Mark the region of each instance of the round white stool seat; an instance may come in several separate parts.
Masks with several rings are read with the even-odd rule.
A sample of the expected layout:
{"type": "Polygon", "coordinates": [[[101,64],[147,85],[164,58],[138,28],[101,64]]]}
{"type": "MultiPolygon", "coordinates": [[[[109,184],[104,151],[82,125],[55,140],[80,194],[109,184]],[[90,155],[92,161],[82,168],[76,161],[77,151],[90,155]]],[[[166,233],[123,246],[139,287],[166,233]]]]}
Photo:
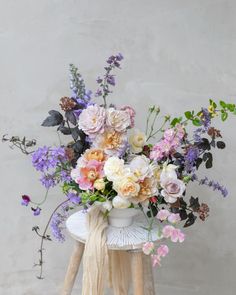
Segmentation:
{"type": "MultiPolygon", "coordinates": [[[[142,214],[140,214],[134,217],[133,224],[130,226],[119,228],[109,225],[106,230],[107,238],[107,245],[109,250],[136,250],[141,249],[143,245],[148,239],[148,231],[144,228],[147,227],[147,222],[142,214]]],[[[86,223],[86,214],[82,211],[78,211],[69,217],[66,222],[66,226],[69,233],[74,239],[80,242],[85,243],[88,235],[88,231],[86,223]]],[[[152,241],[156,242],[160,240],[160,238],[158,235],[158,225],[154,223],[150,235],[152,241]]]]}

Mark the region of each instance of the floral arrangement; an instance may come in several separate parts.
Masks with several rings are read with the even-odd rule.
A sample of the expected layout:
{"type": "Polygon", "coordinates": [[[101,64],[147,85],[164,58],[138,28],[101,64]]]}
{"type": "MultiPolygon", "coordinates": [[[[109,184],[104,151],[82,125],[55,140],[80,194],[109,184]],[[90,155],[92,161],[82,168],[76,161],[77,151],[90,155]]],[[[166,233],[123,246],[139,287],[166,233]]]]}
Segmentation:
{"type": "MultiPolygon", "coordinates": [[[[42,126],[49,127],[56,126],[58,134],[62,134],[70,136],[68,143],[53,147],[45,146],[32,150],[36,144],[35,140],[22,139],[17,136],[9,137],[3,135],[3,141],[10,142],[11,146],[19,148],[25,154],[31,156],[33,166],[41,174],[40,181],[46,189],[46,195],[42,202],[36,204],[29,195],[22,195],[22,205],[30,206],[35,217],[41,213],[43,205],[47,199],[49,190],[55,186],[60,185],[65,196],[65,200],[57,206],[50,217],[45,230],[41,233],[38,225],[32,228],[41,237],[40,258],[38,264],[41,268],[39,278],[42,278],[43,252],[43,244],[45,240],[51,240],[51,236],[47,231],[51,228],[52,236],[59,241],[64,241],[63,224],[71,209],[81,206],[85,211],[95,204],[101,205],[106,216],[114,208],[122,209],[127,208],[139,208],[145,216],[147,221],[147,233],[152,229],[153,222],[159,222],[159,235],[175,243],[184,241],[185,235],[180,228],[182,223],[184,228],[193,225],[198,216],[203,222],[209,215],[208,205],[199,201],[199,197],[187,196],[187,187],[190,182],[195,182],[201,185],[205,185],[218,192],[225,198],[228,194],[227,189],[216,181],[198,177],[197,173],[200,166],[205,166],[206,169],[212,168],[213,160],[211,150],[215,148],[224,149],[226,144],[222,141],[221,132],[212,125],[214,119],[220,117],[224,122],[230,113],[236,115],[236,106],[220,100],[218,104],[212,100],[207,108],[202,108],[198,111],[186,111],[183,116],[172,118],[169,114],[161,118],[162,122],[157,121],[160,114],[160,108],[156,106],[149,107],[148,111],[145,130],[139,130],[135,128],[135,110],[130,106],[119,106],[107,103],[107,98],[115,84],[114,70],[119,69],[123,56],[119,54],[108,58],[104,75],[97,78],[98,88],[93,96],[92,91],[86,89],[84,81],[78,70],[74,65],[70,65],[70,86],[72,93],[70,97],[64,97],[60,99],[60,105],[61,111],[53,110],[49,111],[49,116],[43,121],[42,126]],[[194,130],[190,133],[187,128],[189,124],[194,126],[194,130]]],[[[147,241],[143,246],[144,253],[152,256],[153,265],[160,265],[161,259],[166,256],[169,250],[167,245],[161,243],[156,250],[151,237],[147,234],[147,241]]]]}

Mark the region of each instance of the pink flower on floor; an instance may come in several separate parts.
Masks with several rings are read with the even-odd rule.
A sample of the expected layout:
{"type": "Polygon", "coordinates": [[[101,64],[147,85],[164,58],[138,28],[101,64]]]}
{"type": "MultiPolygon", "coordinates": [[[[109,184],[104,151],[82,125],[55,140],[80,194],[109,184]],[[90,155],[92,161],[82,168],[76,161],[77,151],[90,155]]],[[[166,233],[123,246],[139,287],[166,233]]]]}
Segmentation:
{"type": "Polygon", "coordinates": [[[178,214],[172,213],[168,216],[168,221],[173,224],[175,224],[181,221],[180,215],[177,213],[178,214]]]}
{"type": "Polygon", "coordinates": [[[167,219],[170,215],[171,214],[168,210],[164,209],[163,209],[159,211],[156,217],[161,221],[163,221],[167,220],[167,219]]]}
{"type": "Polygon", "coordinates": [[[167,245],[160,245],[157,250],[157,255],[160,257],[164,257],[169,253],[169,249],[167,245]]]}
{"type": "Polygon", "coordinates": [[[143,246],[142,251],[143,249],[143,253],[146,255],[149,255],[153,252],[154,248],[154,243],[152,242],[146,242],[143,246]]]}

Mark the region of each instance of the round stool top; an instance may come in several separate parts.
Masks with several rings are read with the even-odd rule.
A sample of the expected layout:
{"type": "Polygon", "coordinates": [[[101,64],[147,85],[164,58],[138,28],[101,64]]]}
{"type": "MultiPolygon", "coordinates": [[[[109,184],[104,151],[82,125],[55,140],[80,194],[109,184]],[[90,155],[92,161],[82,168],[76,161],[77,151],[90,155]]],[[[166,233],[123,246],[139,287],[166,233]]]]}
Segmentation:
{"type": "MultiPolygon", "coordinates": [[[[144,228],[147,227],[147,222],[142,214],[135,216],[134,219],[133,224],[130,226],[119,228],[108,225],[106,230],[107,238],[107,245],[109,250],[130,250],[141,249],[143,245],[148,239],[148,231],[144,228]]],[[[68,231],[73,238],[83,243],[85,243],[88,235],[88,231],[86,223],[86,214],[82,211],[78,211],[69,217],[66,222],[66,226],[68,231]]],[[[158,235],[158,225],[153,223],[153,228],[150,234],[152,242],[156,242],[161,239],[158,235]]]]}

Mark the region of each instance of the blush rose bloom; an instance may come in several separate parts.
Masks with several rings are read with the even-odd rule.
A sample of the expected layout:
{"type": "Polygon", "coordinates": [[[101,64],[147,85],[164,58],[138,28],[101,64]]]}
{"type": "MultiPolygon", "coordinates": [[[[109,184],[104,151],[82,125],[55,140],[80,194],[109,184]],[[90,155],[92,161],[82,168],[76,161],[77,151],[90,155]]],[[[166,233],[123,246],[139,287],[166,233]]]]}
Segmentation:
{"type": "Polygon", "coordinates": [[[132,198],[137,196],[140,190],[140,185],[132,179],[132,176],[130,177],[126,175],[125,176],[121,178],[114,182],[113,183],[113,187],[116,191],[120,197],[127,198],[132,198]]]}
{"type": "Polygon", "coordinates": [[[107,111],[106,125],[112,128],[118,132],[124,132],[129,127],[131,123],[129,114],[126,112],[121,110],[117,110],[113,108],[109,108],[107,111]]]}
{"type": "Polygon", "coordinates": [[[81,128],[84,132],[84,133],[91,137],[95,137],[98,133],[100,133],[104,132],[105,121],[106,117],[106,109],[97,105],[91,105],[82,111],[82,112],[79,117],[79,121],[78,122],[80,130],[81,128]]]}
{"type": "Polygon", "coordinates": [[[185,186],[184,182],[178,179],[172,178],[166,178],[165,180],[161,182],[162,189],[161,193],[167,203],[175,203],[177,199],[177,198],[182,196],[185,190],[185,186]]]}
{"type": "Polygon", "coordinates": [[[130,127],[133,128],[135,124],[134,125],[134,120],[136,113],[134,109],[130,106],[124,106],[120,109],[128,113],[130,117],[130,123],[131,121],[130,127]]]}

